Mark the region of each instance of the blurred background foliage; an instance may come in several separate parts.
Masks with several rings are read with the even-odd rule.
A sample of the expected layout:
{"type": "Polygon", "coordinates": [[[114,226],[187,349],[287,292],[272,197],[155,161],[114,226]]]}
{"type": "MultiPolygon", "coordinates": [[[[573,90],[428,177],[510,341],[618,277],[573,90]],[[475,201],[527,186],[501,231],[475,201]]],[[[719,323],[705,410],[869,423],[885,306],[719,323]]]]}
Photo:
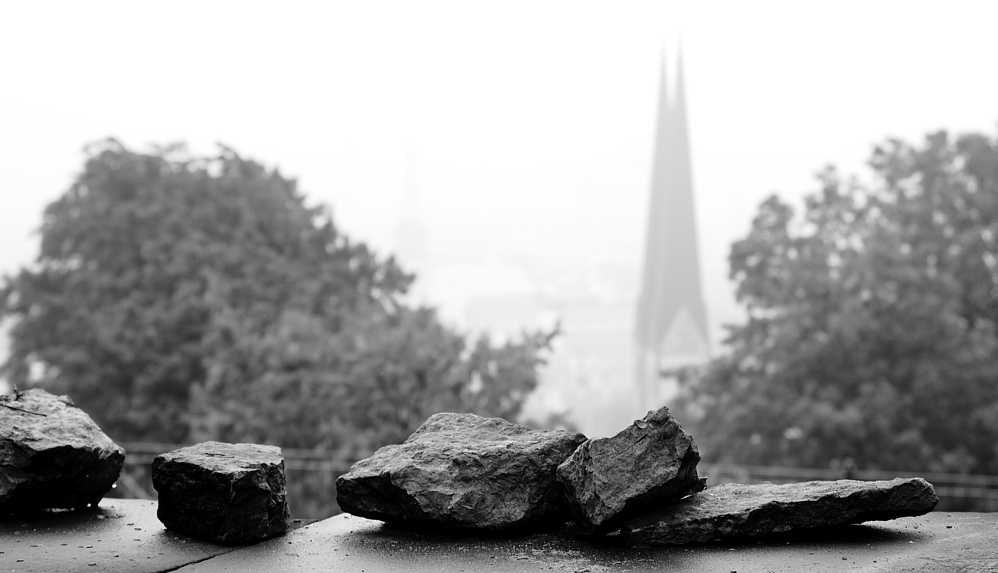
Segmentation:
{"type": "Polygon", "coordinates": [[[774,195],[760,206],[748,236],[731,246],[730,275],[749,314],[746,323],[729,327],[728,351],[703,367],[679,371],[682,393],[678,414],[697,440],[707,462],[828,468],[829,463],[871,469],[998,474],[998,141],[980,133],[953,138],[942,132],[929,135],[920,147],[892,139],[876,149],[869,162],[875,176],[868,184],[844,178],[831,167],[820,174],[821,191],[807,198],[802,215],[774,195]]]}
{"type": "MultiPolygon", "coordinates": [[[[339,460],[360,460],[384,444],[401,442],[431,414],[444,410],[517,419],[523,401],[537,383],[537,368],[555,332],[525,333],[521,340],[495,345],[486,337],[471,340],[441,323],[433,309],[406,304],[404,296],[413,279],[390,258],[382,259],[338,231],[327,208],[306,206],[293,181],[222,146],[217,157],[193,157],[179,144],[137,154],[111,139],[88,146],[84,168],[70,189],[46,209],[41,230],[41,251],[36,264],[4,279],[0,300],[3,318],[13,318],[10,354],[2,373],[18,387],[38,386],[69,396],[115,440],[129,442],[190,443],[207,440],[264,443],[330,452],[339,460]]],[[[334,507],[331,487],[296,503],[334,507]]]]}
{"type": "MultiPolygon", "coordinates": [[[[11,352],[1,371],[12,383],[68,394],[116,441],[190,443],[211,439],[268,443],[349,461],[365,457],[384,444],[402,441],[432,412],[455,411],[517,419],[556,331],[527,333],[520,340],[497,345],[484,336],[473,340],[441,323],[433,309],[409,304],[404,296],[414,276],[340,233],[324,206],[307,206],[293,181],[223,146],[216,157],[193,157],[179,144],[137,154],[110,139],[89,146],[84,169],[70,189],[45,210],[38,262],[3,280],[0,313],[12,321],[11,352]]],[[[699,444],[705,463],[998,474],[998,140],[978,133],[956,138],[939,131],[917,146],[893,139],[874,150],[871,182],[843,177],[831,167],[819,174],[820,191],[806,199],[802,214],[774,195],[760,206],[747,236],[732,245],[729,272],[748,317],[744,324],[730,325],[726,351],[704,366],[679,370],[680,397],[670,406],[699,444]]],[[[293,513],[318,518],[336,511],[330,476],[306,471],[291,483],[293,513]]]]}

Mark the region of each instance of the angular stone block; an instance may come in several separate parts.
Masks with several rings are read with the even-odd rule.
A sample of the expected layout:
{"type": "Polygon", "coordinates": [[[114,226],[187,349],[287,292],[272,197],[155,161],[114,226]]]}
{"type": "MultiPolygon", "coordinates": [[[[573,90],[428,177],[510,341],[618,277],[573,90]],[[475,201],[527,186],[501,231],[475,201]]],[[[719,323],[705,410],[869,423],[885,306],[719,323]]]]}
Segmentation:
{"type": "Polygon", "coordinates": [[[103,433],[88,415],[74,405],[68,397],[54,395],[40,389],[33,389],[11,395],[0,396],[0,512],[6,513],[49,508],[81,508],[97,504],[119,477],[125,458],[124,450],[103,433]]]}
{"type": "Polygon", "coordinates": [[[383,447],[372,456],[355,464],[349,472],[337,479],[337,501],[343,510],[360,516],[389,522],[427,524],[471,530],[500,531],[527,531],[560,525],[569,518],[560,487],[556,480],[556,469],[585,439],[584,435],[572,432],[535,430],[497,418],[486,418],[471,414],[440,413],[432,416],[402,444],[383,447]]]}
{"type": "Polygon", "coordinates": [[[902,517],[922,515],[932,510],[938,501],[933,486],[921,478],[869,482],[852,480],[820,481],[779,485],[767,484],[753,485],[725,484],[710,488],[673,504],[628,519],[623,528],[623,538],[627,544],[641,546],[695,544],[823,526],[888,520],[902,517]]]}
{"type": "Polygon", "coordinates": [[[567,461],[558,468],[558,479],[565,487],[566,495],[579,524],[589,532],[604,533],[615,530],[626,516],[655,505],[667,503],[703,489],[704,485],[696,470],[700,455],[692,438],[684,432],[666,406],[647,415],[613,437],[589,440],[577,449],[567,461]]]}
{"type": "Polygon", "coordinates": [[[214,442],[205,442],[156,456],[152,465],[152,482],[159,494],[157,516],[167,528],[199,538],[230,545],[251,543],[286,533],[290,525],[283,457],[279,447],[251,444],[234,444],[214,442]]]}

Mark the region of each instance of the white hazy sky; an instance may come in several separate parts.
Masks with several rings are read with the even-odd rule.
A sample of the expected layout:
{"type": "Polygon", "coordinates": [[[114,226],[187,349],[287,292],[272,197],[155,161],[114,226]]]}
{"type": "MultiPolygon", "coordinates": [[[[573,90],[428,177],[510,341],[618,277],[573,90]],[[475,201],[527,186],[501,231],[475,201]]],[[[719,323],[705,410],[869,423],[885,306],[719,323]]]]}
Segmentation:
{"type": "Polygon", "coordinates": [[[996,2],[601,2],[532,0],[492,2],[86,2],[7,2],[0,7],[0,272],[12,272],[35,257],[42,208],[65,190],[82,165],[84,144],[111,135],[136,149],[184,139],[198,152],[210,152],[219,141],[296,177],[311,201],[330,204],[340,228],[384,252],[391,248],[400,213],[407,160],[412,155],[432,250],[444,254],[465,244],[489,245],[488,254],[500,258],[555,244],[597,259],[640,260],[650,171],[654,118],[662,52],[682,36],[704,284],[713,321],[737,319],[726,280],[728,245],[746,232],[755,206],[772,191],[793,199],[814,188],[813,174],[830,162],[851,173],[860,169],[874,144],[891,135],[915,141],[931,130],[995,132],[998,121],[996,2]]]}

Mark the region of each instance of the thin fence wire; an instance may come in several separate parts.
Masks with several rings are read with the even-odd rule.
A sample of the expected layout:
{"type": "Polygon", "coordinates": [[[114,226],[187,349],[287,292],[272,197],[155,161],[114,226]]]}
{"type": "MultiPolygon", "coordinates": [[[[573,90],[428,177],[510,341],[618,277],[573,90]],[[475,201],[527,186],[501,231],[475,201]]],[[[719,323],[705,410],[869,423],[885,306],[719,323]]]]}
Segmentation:
{"type": "MultiPolygon", "coordinates": [[[[282,448],[288,492],[288,502],[294,517],[299,518],[319,519],[331,516],[341,512],[335,500],[335,479],[350,469],[351,462],[333,452],[286,448],[282,448]]],[[[151,465],[156,456],[186,446],[181,444],[124,442],[119,444],[126,450],[125,465],[111,497],[154,500],[158,497],[151,480],[151,465]]]]}
{"type": "MultiPolygon", "coordinates": [[[[909,477],[921,477],[932,483],[941,500],[937,509],[952,511],[998,511],[998,476],[931,472],[917,472],[877,470],[783,467],[701,463],[697,470],[700,475],[708,477],[708,486],[724,483],[794,483],[817,480],[834,480],[846,478],[870,481],[909,477]]],[[[339,510],[335,503],[335,479],[350,469],[353,461],[330,451],[283,448],[289,493],[296,517],[320,518],[336,514],[339,510]]],[[[185,446],[180,444],[148,443],[121,443],[126,450],[125,468],[117,485],[115,496],[128,498],[157,499],[151,481],[151,464],[156,455],[185,446]]]]}

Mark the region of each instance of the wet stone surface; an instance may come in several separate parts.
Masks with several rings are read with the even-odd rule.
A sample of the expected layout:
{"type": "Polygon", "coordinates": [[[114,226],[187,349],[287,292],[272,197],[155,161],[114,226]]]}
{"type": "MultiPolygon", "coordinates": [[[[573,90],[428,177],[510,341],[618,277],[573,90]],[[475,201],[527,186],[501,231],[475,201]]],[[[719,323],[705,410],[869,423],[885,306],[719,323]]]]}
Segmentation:
{"type": "Polygon", "coordinates": [[[558,479],[565,487],[567,497],[580,524],[588,530],[603,533],[617,528],[625,517],[657,505],[662,505],[704,488],[696,469],[700,456],[692,437],[684,432],[666,406],[647,415],[612,437],[589,440],[577,449],[567,461],[558,468],[558,479]]]}
{"type": "Polygon", "coordinates": [[[594,538],[578,528],[513,538],[452,535],[391,527],[378,522],[348,515],[337,516],[275,539],[179,569],[182,573],[236,571],[243,573],[271,573],[275,571],[334,571],[376,573],[541,572],[632,573],[678,571],[693,573],[740,572],[813,573],[851,571],[901,572],[908,571],[993,571],[988,564],[998,563],[998,516],[994,514],[933,514],[862,525],[848,525],[767,536],[736,544],[634,548],[616,544],[615,536],[594,538]]]}
{"type": "Polygon", "coordinates": [[[40,389],[32,389],[18,394],[0,396],[0,514],[47,508],[84,508],[98,503],[119,477],[124,461],[124,450],[112,441],[87,414],[78,408],[66,396],[57,396],[40,389]]]}
{"type": "Polygon", "coordinates": [[[147,572],[170,571],[187,564],[227,552],[233,549],[166,530],[156,517],[156,501],[104,499],[96,508],[72,511],[43,511],[0,519],[0,570],[22,573],[45,572],[147,572]]]}
{"type": "Polygon", "coordinates": [[[442,413],[433,415],[402,444],[383,447],[372,456],[355,464],[351,471],[337,479],[337,500],[342,510],[359,516],[413,526],[428,526],[498,532],[526,532],[557,527],[569,518],[560,486],[556,480],[556,469],[585,439],[584,435],[572,432],[536,430],[498,418],[486,418],[471,414],[442,413]]]}
{"type": "Polygon", "coordinates": [[[283,534],[288,530],[291,522],[287,499],[283,457],[278,447],[252,444],[230,444],[215,442],[205,442],[157,456],[152,463],[152,482],[159,494],[158,517],[169,529],[223,544],[245,544],[283,534]]]}
{"type": "Polygon", "coordinates": [[[821,481],[779,485],[767,484],[752,485],[726,484],[710,488],[673,504],[637,516],[626,521],[621,538],[628,545],[676,545],[704,543],[828,526],[922,515],[931,511],[939,500],[932,486],[920,478],[900,479],[869,482],[851,480],[821,481]]]}
{"type": "Polygon", "coordinates": [[[704,545],[633,548],[620,545],[617,534],[596,539],[577,528],[513,538],[446,534],[391,527],[379,522],[343,514],[253,545],[236,547],[218,545],[166,530],[155,516],[156,502],[104,499],[97,510],[69,512],[43,512],[17,520],[0,520],[0,569],[22,572],[211,572],[272,573],[276,571],[324,571],[377,573],[538,572],[640,573],[669,571],[700,572],[807,572],[874,571],[884,573],[911,571],[994,571],[998,560],[998,514],[934,512],[923,516],[857,525],[833,526],[704,545]]]}

